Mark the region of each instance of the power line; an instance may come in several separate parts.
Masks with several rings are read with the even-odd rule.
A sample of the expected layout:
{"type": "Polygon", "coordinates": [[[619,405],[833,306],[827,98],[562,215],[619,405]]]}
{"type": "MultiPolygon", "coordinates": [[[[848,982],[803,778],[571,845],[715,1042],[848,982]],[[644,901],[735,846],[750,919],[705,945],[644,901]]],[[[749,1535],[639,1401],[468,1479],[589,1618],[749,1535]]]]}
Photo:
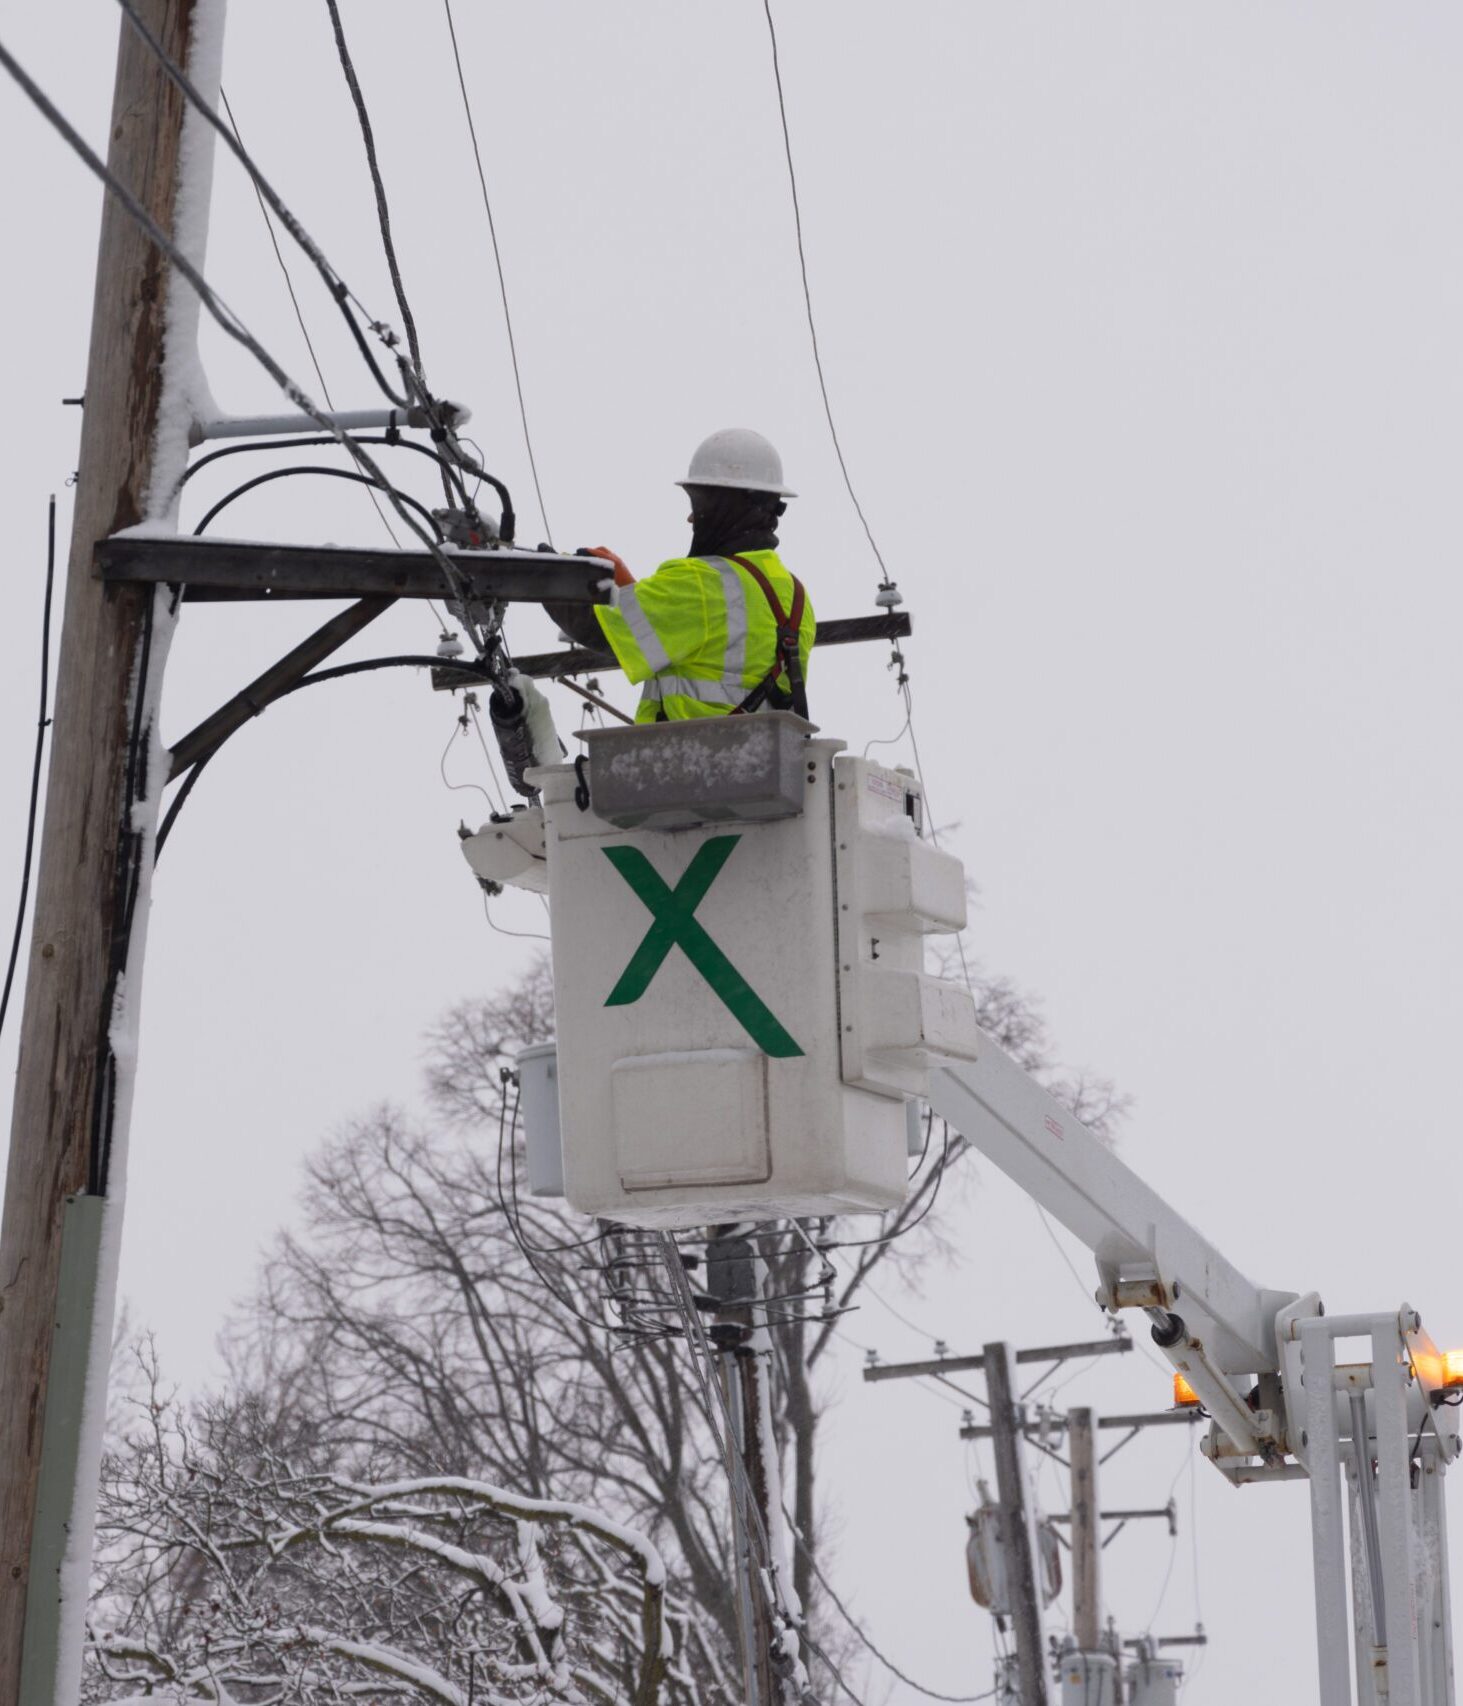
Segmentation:
{"type": "MultiPolygon", "coordinates": [[[[941,1158],[936,1168],[926,1176],[926,1183],[933,1181],[928,1197],[918,1213],[903,1225],[890,1232],[863,1239],[838,1240],[827,1245],[827,1249],[850,1249],[889,1244],[908,1235],[927,1217],[935,1205],[949,1164],[961,1151],[952,1156],[948,1121],[943,1123],[943,1142],[941,1158]]],[[[909,1200],[917,1200],[917,1195],[909,1200]]]]}
{"type": "MultiPolygon", "coordinates": [[[[379,669],[401,667],[436,668],[442,661],[436,656],[401,655],[364,660],[332,666],[302,677],[280,690],[262,709],[302,689],[334,680],[379,669]]],[[[156,838],[155,858],[160,857],[181,808],[205,766],[216,756],[235,729],[221,739],[198,759],[187,773],[178,792],[171,801],[156,838]]],[[[455,668],[473,668],[458,661],[455,668]]],[[[482,679],[486,682],[489,678],[484,671],[482,679]]]]}
{"type": "MultiPolygon", "coordinates": [[[[306,325],[290,271],[278,241],[266,202],[258,183],[251,177],[251,183],[277,263],[283,276],[296,319],[327,405],[333,409],[334,404],[313,343],[306,325]]],[[[220,100],[236,138],[243,148],[241,133],[227,93],[221,86],[220,100]]]]}
{"type": "Polygon", "coordinates": [[[458,81],[489,227],[502,304],[523,435],[541,519],[546,539],[552,543],[552,531],[547,516],[529,427],[519,361],[498,237],[461,59],[450,0],[443,0],[458,81]]]}
{"type": "Polygon", "coordinates": [[[770,0],[763,0],[771,46],[772,60],[794,218],[801,281],[813,357],[826,418],[844,484],[880,569],[883,587],[892,585],[887,568],[850,476],[832,410],[821,354],[811,295],[796,174],[791,146],[776,31],[770,0]]]}
{"type": "Polygon", "coordinates": [[[559,1290],[539,1265],[508,1206],[503,1190],[502,1173],[505,1129],[516,1129],[521,1088],[516,1095],[510,1124],[506,1102],[500,1103],[496,1189],[499,1205],[511,1235],[541,1285],[568,1314],[597,1332],[613,1332],[614,1328],[604,1320],[597,1321],[585,1314],[559,1290]]]}
{"type": "MultiPolygon", "coordinates": [[[[327,406],[333,410],[334,403],[304,317],[289,268],[278,241],[267,205],[257,183],[250,180],[277,263],[283,276],[295,316],[327,406]]],[[[376,493],[372,491],[368,496],[394,548],[399,548],[400,542],[386,517],[376,493]]],[[[220,86],[220,100],[236,137],[242,148],[242,138],[233,109],[225,90],[220,86]]]]}
{"type": "Polygon", "coordinates": [[[0,1032],[3,1032],[24,926],[32,865],[45,735],[48,726],[50,629],[54,576],[56,502],[53,494],[49,499],[47,533],[47,563],[43,604],[41,644],[40,703],[29,796],[22,874],[14,931],[3,989],[0,993],[0,1032]]]}
{"type": "Polygon", "coordinates": [[[403,320],[412,361],[418,378],[425,386],[425,377],[415,323],[405,292],[391,230],[389,211],[377,157],[373,130],[365,101],[346,42],[336,0],[326,0],[341,65],[357,114],[363,138],[374,193],[379,225],[389,272],[397,304],[403,320]]]}
{"type": "Polygon", "coordinates": [[[878,1661],[899,1680],[918,1693],[934,1700],[953,1703],[957,1706],[970,1706],[974,1703],[992,1698],[996,1690],[989,1690],[974,1696],[955,1696],[930,1689],[915,1681],[886,1656],[864,1630],[843,1602],[818,1564],[814,1555],[784,1507],[784,1515],[788,1522],[795,1544],[844,1621],[857,1638],[878,1661]]]}
{"type": "Polygon", "coordinates": [[[475,791],[481,793],[488,804],[491,812],[500,813],[505,809],[501,798],[495,800],[481,784],[476,782],[452,783],[447,775],[446,761],[454,743],[460,735],[466,733],[466,727],[461,725],[463,719],[455,719],[452,732],[439,760],[439,773],[444,784],[450,791],[475,791]]]}
{"type": "MultiPolygon", "coordinates": [[[[366,316],[371,329],[388,348],[394,349],[398,340],[389,326],[371,316],[359,297],[338,274],[313,238],[283,201],[236,136],[232,134],[186,73],[179,67],[136,10],[131,0],[118,0],[124,14],[170,80],[217,133],[249,175],[255,186],[286,230],[316,266],[334,301],[338,304],[360,352],[385,396],[398,407],[411,408],[411,400],[395,392],[385,378],[347,304],[349,300],[366,316]]],[[[20,75],[16,62],[6,55],[13,75],[20,75]]],[[[55,114],[52,123],[61,117],[52,106],[48,115],[55,114]]],[[[40,93],[26,77],[23,83],[40,93]]],[[[121,191],[126,206],[130,199],[121,191]]]]}
{"type": "MultiPolygon", "coordinates": [[[[290,400],[342,446],[383,487],[402,520],[438,564],[455,599],[467,606],[466,590],[451,559],[408,513],[397,491],[374,462],[327,413],[322,412],[214,290],[197,267],[160,228],[137,199],[87,143],[1,42],[0,62],[50,124],[97,177],[109,188],[130,216],[198,294],[200,302],[224,331],[255,358],[290,400]]],[[[195,89],[189,96],[227,138],[228,132],[195,89]]],[[[146,38],[176,81],[181,75],[155,39],[146,38]]],[[[474,624],[465,623],[482,650],[474,624]]],[[[119,0],[126,9],[129,0],[119,0]]]]}
{"type": "MultiPolygon", "coordinates": [[[[321,465],[292,465],[282,468],[272,469],[243,482],[213,504],[192,531],[195,537],[201,536],[220,512],[239,498],[255,488],[281,479],[303,475],[336,478],[364,485],[373,493],[378,483],[358,472],[321,465]]],[[[409,494],[396,490],[397,502],[419,513],[438,539],[442,536],[430,511],[421,502],[409,494]]]]}

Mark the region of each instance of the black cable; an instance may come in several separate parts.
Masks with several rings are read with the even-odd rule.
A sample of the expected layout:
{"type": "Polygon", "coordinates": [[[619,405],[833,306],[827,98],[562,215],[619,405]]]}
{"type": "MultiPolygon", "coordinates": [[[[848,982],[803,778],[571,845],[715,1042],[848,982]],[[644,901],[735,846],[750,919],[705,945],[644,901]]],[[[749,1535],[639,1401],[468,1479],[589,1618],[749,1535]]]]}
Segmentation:
{"type": "MultiPolygon", "coordinates": [[[[196,266],[161,229],[129,189],[118,179],[1,42],[0,62],[50,124],[118,200],[137,225],[195,290],[201,303],[224,331],[254,357],[292,402],[349,451],[358,464],[381,484],[407,527],[420,540],[437,563],[454,598],[466,608],[469,602],[465,585],[447,553],[413,519],[376,463],[327,415],[318,408],[213,289],[196,266]]],[[[486,650],[474,622],[464,616],[463,624],[481,651],[486,650]]]]}
{"type": "MultiPolygon", "coordinates": [[[[307,349],[327,407],[333,410],[335,406],[299,303],[292,276],[278,241],[266,202],[256,182],[253,186],[260,211],[277,262],[284,279],[296,320],[307,349]]],[[[220,100],[234,134],[243,148],[242,136],[231,104],[224,88],[220,85],[220,100]]],[[[400,543],[386,516],[376,495],[373,491],[370,495],[372,504],[394,547],[399,548],[400,543]]]]}
{"type": "MultiPolygon", "coordinates": [[[[504,1136],[508,1118],[506,1102],[500,1105],[500,1119],[496,1185],[498,1201],[511,1235],[537,1278],[554,1300],[574,1318],[598,1332],[615,1333],[617,1329],[604,1320],[597,1321],[585,1314],[557,1288],[535,1260],[530,1248],[521,1235],[503,1194],[502,1175],[504,1136]]],[[[516,1125],[518,1097],[515,1096],[512,1119],[516,1125]]],[[[651,1331],[642,1329],[647,1337],[655,1336],[651,1331]]]]}
{"type": "MultiPolygon", "coordinates": [[[[214,504],[205,514],[192,532],[195,537],[202,535],[215,517],[238,498],[256,487],[284,478],[300,475],[313,475],[336,478],[362,484],[370,488],[384,490],[383,484],[357,472],[316,465],[293,465],[285,468],[270,470],[239,485],[214,504]]],[[[430,511],[416,499],[403,492],[396,491],[396,500],[420,514],[440,542],[444,537],[430,511]]]]}
{"type": "MultiPolygon", "coordinates": [[[[257,167],[244,146],[226,96],[220,91],[233,134],[143,23],[129,0],[119,0],[130,20],[172,80],[228,144],[250,176],[321,387],[329,404],[328,390],[302,317],[289,272],[269,222],[265,200],[314,262],[345,315],[354,338],[380,386],[393,403],[407,409],[417,402],[430,422],[434,438],[455,440],[440,404],[427,387],[416,329],[402,282],[370,120],[333,1],[328,0],[338,48],[362,128],[382,236],[396,300],[405,321],[411,360],[408,365],[398,356],[408,395],[400,396],[387,385],[344,302],[349,296],[389,348],[395,349],[398,340],[391,329],[372,319],[359,297],[351,291],[257,167]]],[[[474,510],[464,483],[451,462],[439,457],[444,492],[449,508],[459,496],[466,511],[474,510]]],[[[506,509],[500,535],[510,542],[513,536],[512,506],[504,485],[480,469],[473,470],[497,489],[506,509]]],[[[373,494],[372,501],[394,544],[398,543],[373,494]]]]}
{"type": "MultiPolygon", "coordinates": [[[[234,454],[266,452],[290,448],[330,446],[339,447],[339,441],[332,437],[317,435],[306,435],[275,439],[238,441],[213,451],[190,464],[181,477],[180,488],[205,467],[220,459],[234,454]]],[[[415,442],[396,436],[367,436],[352,434],[353,442],[408,449],[437,461],[442,460],[437,452],[415,442]]]]}
{"type": "Polygon", "coordinates": [[[390,277],[398,308],[403,320],[412,362],[417,378],[426,386],[416,325],[406,295],[390,225],[389,209],[376,151],[373,129],[365,101],[347,45],[336,0],[326,0],[340,62],[356,112],[363,139],[375,200],[379,227],[390,277]]]}
{"type": "Polygon", "coordinates": [[[975,1696],[955,1696],[928,1689],[908,1676],[883,1653],[865,1632],[842,1601],[819,1566],[813,1552],[796,1527],[790,1514],[784,1505],[783,1513],[797,1550],[803,1555],[813,1573],[843,1620],[861,1643],[889,1672],[914,1691],[931,1699],[951,1703],[955,1706],[973,1706],[977,1702],[993,1698],[995,1691],[989,1690],[975,1696]]]}
{"type": "Polygon", "coordinates": [[[934,1185],[924,1206],[918,1214],[904,1226],[890,1233],[866,1239],[841,1240],[817,1247],[821,1249],[849,1249],[891,1243],[913,1231],[929,1214],[939,1194],[950,1160],[950,1142],[948,1121],[944,1125],[943,1147],[939,1168],[934,1177],[934,1185]]]}
{"type": "MultiPolygon", "coordinates": [[[[340,447],[342,441],[335,437],[308,435],[276,439],[243,441],[227,445],[200,458],[185,470],[179,482],[179,489],[200,470],[219,459],[233,454],[272,451],[288,448],[324,446],[340,447]]],[[[461,465],[451,462],[439,452],[395,433],[382,436],[349,434],[352,443],[405,449],[430,459],[455,477],[461,465]]],[[[499,532],[501,543],[512,544],[516,525],[516,518],[511,496],[505,483],[479,465],[474,465],[470,471],[478,480],[491,486],[500,499],[501,510],[499,532]]],[[[459,488],[467,504],[465,486],[459,480],[459,488]]]]}
{"type": "Polygon", "coordinates": [[[918,1159],[909,1176],[911,1181],[921,1172],[928,1157],[931,1142],[934,1117],[934,1112],[932,1108],[927,1108],[925,1118],[925,1135],[918,1159]]]}
{"type": "MultiPolygon", "coordinates": [[[[396,336],[386,324],[374,319],[354,291],[342,279],[294,214],[290,211],[240,143],[184,71],[174,61],[137,12],[131,0],[117,0],[130,23],[157,60],[167,76],[218,133],[248,174],[283,226],[313,262],[342,313],[362,355],[383,393],[398,407],[411,408],[410,400],[394,391],[382,373],[346,301],[353,302],[367,318],[372,330],[391,348],[396,344],[396,336]]],[[[15,62],[8,60],[15,74],[15,62]]]]}
{"type": "Polygon", "coordinates": [[[499,243],[457,39],[450,0],[443,0],[456,70],[489,227],[498,280],[522,429],[542,524],[546,540],[552,542],[552,531],[548,521],[529,427],[519,361],[499,243]]]}
{"type": "MultiPolygon", "coordinates": [[[[284,688],[257,711],[256,716],[279,700],[304,688],[344,677],[386,668],[401,667],[430,668],[441,667],[444,660],[436,656],[398,655],[337,665],[305,676],[284,688]]],[[[181,808],[203,769],[236,730],[232,730],[202,756],[188,772],[178,793],[171,802],[158,834],[155,857],[160,854],[181,808]]],[[[491,684],[493,678],[485,667],[458,659],[451,661],[455,671],[479,674],[484,683],[491,684]]]]}
{"type": "MultiPolygon", "coordinates": [[[[414,318],[408,303],[391,228],[389,209],[367,105],[344,35],[337,0],[326,0],[341,65],[357,114],[373,188],[380,233],[395,296],[406,329],[414,379],[433,424],[433,437],[443,441],[450,436],[450,419],[428,389],[414,318]]],[[[464,508],[471,514],[473,507],[460,478],[450,474],[443,463],[443,486],[447,505],[454,505],[454,479],[464,508]]]]}
{"type": "Polygon", "coordinates": [[[55,527],[56,501],[53,494],[48,504],[47,560],[42,619],[40,687],[40,706],[33,760],[20,891],[12,942],[3,989],[0,993],[0,1032],[3,1032],[24,926],[31,874],[45,737],[51,719],[48,715],[50,630],[55,562],[55,527]]]}
{"type": "Polygon", "coordinates": [[[814,314],[807,266],[798,190],[789,133],[776,30],[771,9],[771,0],[763,0],[771,45],[772,59],[794,217],[797,247],[806,314],[816,372],[830,435],[846,489],[879,566],[884,587],[892,584],[885,563],[851,479],[835,422],[823,367],[814,314]]]}
{"type": "MultiPolygon", "coordinates": [[[[597,1228],[593,1234],[585,1238],[552,1245],[532,1245],[536,1253],[548,1255],[586,1248],[590,1245],[602,1242],[604,1235],[603,1230],[597,1228]]],[[[510,1137],[508,1145],[510,1169],[510,1183],[514,1217],[522,1228],[522,1213],[519,1200],[517,1165],[517,1151],[510,1137]]],[[[513,1121],[510,1129],[516,1129],[518,1108],[521,1100],[521,1087],[516,1087],[513,1121]]],[[[501,1178],[502,1141],[500,1133],[499,1172],[501,1178]]]]}
{"type": "MultiPolygon", "coordinates": [[[[307,327],[289,268],[277,239],[266,201],[257,181],[252,184],[276,260],[283,276],[296,319],[327,405],[333,409],[334,405],[312,340],[307,327]]],[[[239,145],[243,148],[242,137],[232,107],[225,90],[220,86],[220,100],[239,145]]]]}
{"type": "Polygon", "coordinates": [[[216,746],[194,763],[187,773],[178,791],[173,798],[159,828],[155,842],[154,863],[159,858],[177,817],[206,765],[220,748],[216,746]]]}

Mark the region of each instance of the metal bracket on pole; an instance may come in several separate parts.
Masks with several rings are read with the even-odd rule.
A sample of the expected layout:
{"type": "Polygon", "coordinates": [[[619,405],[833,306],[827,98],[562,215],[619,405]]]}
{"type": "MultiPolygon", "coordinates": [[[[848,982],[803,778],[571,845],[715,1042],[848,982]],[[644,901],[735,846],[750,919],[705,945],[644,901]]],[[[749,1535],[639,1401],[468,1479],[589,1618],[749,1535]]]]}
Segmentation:
{"type": "MultiPolygon", "coordinates": [[[[219,439],[297,435],[301,433],[315,434],[321,430],[319,417],[292,412],[285,415],[250,417],[228,417],[208,422],[195,423],[189,435],[190,446],[219,439]]],[[[434,424],[421,408],[322,411],[335,427],[345,432],[375,430],[390,432],[406,428],[428,429],[434,424]]],[[[458,405],[453,425],[464,425],[471,417],[470,411],[458,405]]]]}

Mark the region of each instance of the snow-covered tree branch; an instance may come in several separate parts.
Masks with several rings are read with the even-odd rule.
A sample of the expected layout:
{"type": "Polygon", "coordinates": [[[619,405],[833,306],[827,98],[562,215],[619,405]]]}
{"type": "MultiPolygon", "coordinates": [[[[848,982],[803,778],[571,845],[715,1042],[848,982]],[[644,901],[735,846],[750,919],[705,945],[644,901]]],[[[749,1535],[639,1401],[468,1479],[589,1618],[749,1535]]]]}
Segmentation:
{"type": "Polygon", "coordinates": [[[338,1473],[318,1440],[273,1426],[256,1402],[203,1405],[189,1421],[159,1394],[155,1378],[142,1407],[146,1422],[107,1463],[102,1578],[93,1617],[90,1699],[160,1695],[179,1700],[309,1704],[340,1699],[370,1672],[404,1700],[501,1706],[526,1699],[650,1706],[662,1697],[695,1698],[675,1677],[665,1564],[653,1543],[635,1528],[582,1503],[527,1497],[474,1477],[444,1475],[370,1483],[338,1473]]]}

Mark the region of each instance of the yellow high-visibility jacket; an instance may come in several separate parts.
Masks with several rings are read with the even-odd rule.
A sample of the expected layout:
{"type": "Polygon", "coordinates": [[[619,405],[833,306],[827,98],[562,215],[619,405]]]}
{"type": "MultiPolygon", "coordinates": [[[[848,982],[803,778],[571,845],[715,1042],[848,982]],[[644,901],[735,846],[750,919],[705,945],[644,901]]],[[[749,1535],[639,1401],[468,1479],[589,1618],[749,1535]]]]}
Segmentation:
{"type": "MultiPolygon", "coordinates": [[[[616,590],[614,605],[593,607],[604,635],[630,682],[645,683],[636,722],[728,714],[763,680],[775,662],[777,623],[767,598],[753,577],[725,556],[670,559],[644,580],[616,590]]],[[[787,613],[794,599],[794,581],[773,550],[741,552],[764,573],[787,613]]],[[[810,598],[805,600],[799,631],[799,651],[805,678],[817,627],[810,598]]],[[[777,682],[784,693],[790,689],[785,673],[777,682]]]]}

